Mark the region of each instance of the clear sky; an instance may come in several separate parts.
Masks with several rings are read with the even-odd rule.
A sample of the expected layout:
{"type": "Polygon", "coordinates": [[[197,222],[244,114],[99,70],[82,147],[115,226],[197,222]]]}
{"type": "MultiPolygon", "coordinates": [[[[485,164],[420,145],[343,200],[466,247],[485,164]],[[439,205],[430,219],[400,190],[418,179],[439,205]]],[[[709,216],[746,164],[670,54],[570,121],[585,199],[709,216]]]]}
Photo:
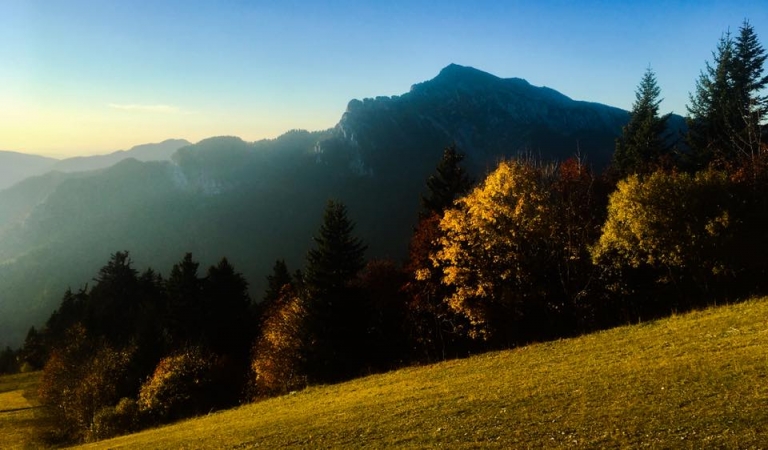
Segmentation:
{"type": "Polygon", "coordinates": [[[594,101],[630,109],[638,82],[649,65],[655,70],[663,95],[662,112],[684,113],[689,94],[723,31],[737,31],[745,17],[750,20],[764,46],[768,46],[768,1],[513,1],[395,0],[381,1],[213,0],[209,1],[55,0],[0,0],[0,149],[59,156],[101,153],[171,138],[184,138],[193,141],[216,135],[235,135],[247,140],[275,137],[293,128],[317,130],[334,126],[350,99],[407,93],[412,84],[433,78],[448,63],[469,65],[502,77],[523,77],[534,85],[551,87],[575,99],[594,101]]]}

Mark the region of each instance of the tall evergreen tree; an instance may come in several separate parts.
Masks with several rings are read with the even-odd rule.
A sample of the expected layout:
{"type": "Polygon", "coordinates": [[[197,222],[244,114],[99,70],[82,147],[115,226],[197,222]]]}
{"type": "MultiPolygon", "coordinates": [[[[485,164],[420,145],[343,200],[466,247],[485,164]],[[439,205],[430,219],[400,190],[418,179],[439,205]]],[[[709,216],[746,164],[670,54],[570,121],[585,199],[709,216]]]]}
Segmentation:
{"type": "Polygon", "coordinates": [[[234,268],[224,257],[216,266],[211,266],[208,270],[203,289],[205,321],[204,326],[206,343],[215,351],[221,354],[228,354],[243,358],[247,357],[252,337],[250,313],[250,298],[248,294],[248,284],[242,274],[236,272],[234,268]]]}
{"type": "Polygon", "coordinates": [[[105,337],[113,344],[121,345],[125,343],[132,337],[134,332],[133,328],[140,314],[140,302],[138,286],[138,272],[134,269],[128,251],[114,253],[107,264],[100,269],[93,288],[86,297],[84,326],[92,336],[105,337]]]}
{"type": "Polygon", "coordinates": [[[441,214],[446,209],[452,206],[454,200],[462,195],[467,193],[472,183],[470,178],[461,164],[466,156],[458,150],[454,143],[444,150],[442,158],[438,164],[436,169],[436,173],[430,176],[427,180],[428,194],[422,197],[423,217],[431,215],[433,213],[441,214]]]}
{"type": "Polygon", "coordinates": [[[622,176],[650,170],[653,166],[666,151],[664,132],[669,115],[659,117],[659,106],[662,100],[660,97],[661,91],[657,83],[656,76],[652,69],[648,68],[642,78],[636,92],[636,100],[633,105],[628,124],[623,127],[622,136],[617,139],[613,164],[622,176]]]}
{"type": "Polygon", "coordinates": [[[728,32],[722,36],[713,55],[713,64],[707,63],[696,84],[696,93],[690,96],[688,141],[694,152],[695,162],[701,165],[714,161],[720,163],[733,162],[741,158],[753,158],[759,153],[762,136],[761,123],[766,117],[766,97],[759,94],[768,84],[768,76],[763,76],[763,67],[766,57],[764,50],[758,41],[753,27],[746,21],[741,26],[738,37],[734,40],[728,32]]]}
{"type": "Polygon", "coordinates": [[[344,290],[350,282],[365,265],[364,254],[367,248],[360,239],[353,235],[354,225],[347,216],[347,209],[341,202],[329,201],[325,210],[323,223],[318,234],[314,239],[317,246],[308,253],[305,280],[312,293],[321,295],[337,293],[344,290]]]}
{"type": "Polygon", "coordinates": [[[171,342],[171,347],[180,348],[188,344],[197,343],[200,337],[204,318],[203,313],[203,298],[202,294],[203,282],[198,275],[199,262],[194,261],[191,253],[187,253],[181,262],[174,265],[165,284],[167,298],[166,317],[166,324],[171,342]]]}
{"type": "Polygon", "coordinates": [[[693,150],[694,164],[703,165],[714,159],[716,151],[724,151],[728,147],[727,130],[727,113],[730,109],[728,102],[730,87],[729,73],[733,62],[733,41],[729,33],[725,33],[720,39],[717,49],[713,54],[714,66],[707,62],[696,83],[696,93],[689,96],[690,103],[687,107],[689,115],[687,119],[688,125],[688,142],[693,150]]]}
{"type": "Polygon", "coordinates": [[[264,294],[263,302],[268,303],[272,302],[278,299],[281,291],[285,285],[290,284],[292,281],[290,273],[284,260],[280,259],[275,261],[273,268],[272,274],[267,276],[267,287],[264,294]]]}
{"type": "Polygon", "coordinates": [[[347,216],[346,206],[330,200],[325,210],[323,223],[315,240],[317,246],[308,253],[305,279],[306,287],[304,297],[309,340],[312,344],[305,348],[307,364],[310,378],[319,381],[335,381],[355,375],[360,368],[367,321],[365,306],[360,292],[351,284],[365,264],[364,257],[366,246],[353,234],[354,225],[347,216]]]}
{"type": "Polygon", "coordinates": [[[440,236],[439,224],[445,210],[453,206],[454,201],[468,193],[472,185],[472,181],[461,164],[465,156],[458,151],[455,144],[445,148],[434,174],[426,180],[428,192],[422,199],[422,209],[419,222],[414,230],[409,247],[409,257],[404,267],[410,279],[403,288],[410,298],[409,305],[409,320],[412,338],[417,342],[421,356],[427,360],[444,357],[455,352],[463,354],[463,345],[459,343],[457,329],[461,327],[461,318],[451,312],[442,300],[450,295],[450,291],[441,281],[441,272],[432,268],[431,255],[437,251],[437,241],[440,236]]]}
{"type": "Polygon", "coordinates": [[[735,91],[738,123],[743,128],[734,130],[738,139],[737,144],[744,155],[752,156],[759,151],[759,147],[762,137],[762,124],[768,113],[768,96],[760,94],[768,84],[768,75],[763,76],[763,68],[766,58],[765,49],[760,45],[753,27],[745,20],[740,28],[740,32],[735,42],[735,57],[733,71],[733,87],[735,91]]]}

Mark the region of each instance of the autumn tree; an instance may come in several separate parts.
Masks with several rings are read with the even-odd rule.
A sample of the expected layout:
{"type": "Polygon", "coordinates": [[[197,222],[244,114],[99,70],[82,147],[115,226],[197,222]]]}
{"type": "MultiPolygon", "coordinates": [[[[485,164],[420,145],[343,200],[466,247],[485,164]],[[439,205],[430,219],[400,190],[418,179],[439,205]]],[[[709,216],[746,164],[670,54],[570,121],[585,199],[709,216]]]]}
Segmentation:
{"type": "Polygon", "coordinates": [[[405,270],[410,276],[402,288],[410,298],[409,305],[409,317],[410,331],[425,360],[443,359],[450,355],[464,354],[466,350],[466,343],[463,337],[466,331],[466,320],[449,308],[443,299],[450,295],[451,290],[441,283],[442,271],[434,267],[429,257],[437,251],[437,243],[441,234],[439,224],[445,210],[452,207],[455,200],[467,193],[472,183],[462,164],[464,157],[453,144],[446,148],[433,174],[426,181],[428,192],[422,196],[422,210],[409,245],[409,257],[405,265],[405,270]]]}
{"type": "MultiPolygon", "coordinates": [[[[623,283],[632,291],[641,285],[634,280],[644,272],[653,278],[653,284],[675,288],[668,299],[661,299],[668,304],[658,306],[634,305],[638,311],[668,308],[675,305],[685,306],[686,301],[695,302],[697,298],[707,295],[716,280],[733,273],[733,267],[725,256],[734,236],[736,221],[731,185],[725,173],[709,170],[695,174],[655,172],[645,179],[634,175],[618,183],[617,190],[610,196],[608,215],[599,240],[592,250],[592,255],[596,263],[608,266],[620,271],[623,283]]],[[[653,285],[648,285],[640,295],[649,301],[658,300],[660,296],[648,295],[653,285]]],[[[631,291],[622,293],[632,295],[631,291]]]]}
{"type": "Polygon", "coordinates": [[[226,386],[221,378],[221,357],[196,346],[191,346],[163,358],[152,373],[142,385],[138,395],[138,405],[141,411],[157,421],[162,422],[183,418],[231,405],[233,399],[221,395],[226,386]]]}
{"type": "Polygon", "coordinates": [[[596,176],[583,159],[573,157],[558,164],[550,181],[545,177],[546,185],[551,195],[550,200],[554,213],[555,232],[550,242],[556,283],[548,289],[548,307],[557,313],[557,334],[564,335],[574,331],[585,331],[602,326],[605,322],[603,286],[599,279],[601,271],[591,262],[590,247],[599,239],[606,214],[608,196],[614,185],[604,177],[596,176]]]}
{"type": "Polygon", "coordinates": [[[519,326],[523,316],[543,310],[546,279],[552,273],[548,268],[548,261],[551,257],[549,243],[555,231],[554,223],[555,213],[549,201],[549,194],[542,182],[542,173],[531,164],[512,160],[502,162],[477,188],[456,202],[456,209],[447,209],[440,223],[442,235],[439,239],[439,249],[432,257],[434,267],[442,269],[442,281],[455,290],[447,300],[449,307],[467,318],[472,326],[471,335],[478,338],[486,338],[495,333],[504,332],[516,339],[519,330],[513,328],[519,326]]]}
{"type": "Polygon", "coordinates": [[[76,324],[67,331],[66,339],[54,348],[43,370],[39,391],[41,401],[51,409],[55,425],[62,439],[69,442],[83,440],[89,432],[95,416],[100,409],[116,404],[120,398],[131,395],[136,388],[133,377],[128,377],[131,361],[135,353],[135,347],[128,346],[123,349],[117,349],[108,344],[105,340],[92,338],[82,325],[76,324]]]}
{"type": "Polygon", "coordinates": [[[283,288],[279,296],[268,304],[262,316],[261,332],[255,343],[252,354],[251,371],[252,376],[251,383],[254,397],[270,396],[282,394],[305,387],[307,383],[306,355],[311,346],[308,334],[307,313],[304,300],[299,297],[291,285],[287,284],[283,288]]]}
{"type": "Polygon", "coordinates": [[[636,98],[631,110],[629,122],[623,127],[621,136],[617,139],[613,162],[616,169],[623,176],[634,173],[650,171],[658,162],[661,156],[667,151],[664,134],[669,115],[659,117],[659,106],[662,100],[660,97],[661,91],[657,83],[656,76],[652,69],[648,68],[643,76],[635,94],[636,98]]]}

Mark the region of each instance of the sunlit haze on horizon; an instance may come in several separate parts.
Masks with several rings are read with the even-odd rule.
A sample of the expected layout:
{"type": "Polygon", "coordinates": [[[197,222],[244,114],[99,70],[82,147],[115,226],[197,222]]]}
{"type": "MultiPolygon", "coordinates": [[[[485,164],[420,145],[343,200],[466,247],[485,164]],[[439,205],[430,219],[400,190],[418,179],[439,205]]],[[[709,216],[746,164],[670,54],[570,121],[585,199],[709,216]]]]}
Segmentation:
{"type": "Polygon", "coordinates": [[[688,96],[723,32],[737,32],[744,19],[749,19],[763,45],[768,46],[768,2],[748,1],[611,2],[523,1],[395,1],[277,2],[255,1],[169,1],[3,0],[0,9],[0,149],[63,157],[107,152],[176,137],[195,142],[210,136],[233,135],[250,141],[275,137],[291,129],[323,130],[336,125],[350,99],[404,94],[413,84],[433,78],[449,63],[471,66],[503,78],[522,77],[534,85],[551,87],[570,97],[630,109],[638,82],[649,65],[656,72],[663,99],[661,111],[685,115],[688,96]]]}

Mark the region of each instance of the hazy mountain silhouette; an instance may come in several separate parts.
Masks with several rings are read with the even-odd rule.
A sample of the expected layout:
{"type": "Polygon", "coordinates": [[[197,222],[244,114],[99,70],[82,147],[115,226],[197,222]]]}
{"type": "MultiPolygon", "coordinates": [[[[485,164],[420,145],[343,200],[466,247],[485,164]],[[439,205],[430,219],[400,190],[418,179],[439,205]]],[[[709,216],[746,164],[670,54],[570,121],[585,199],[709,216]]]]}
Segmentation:
{"type": "Polygon", "coordinates": [[[129,158],[133,158],[140,161],[156,161],[169,160],[171,155],[178,149],[191,143],[182,139],[169,139],[160,143],[146,144],[135,146],[128,150],[121,150],[108,154],[67,158],[59,161],[53,166],[53,170],[65,172],[71,172],[93,170],[105,168],[109,167],[121,161],[129,158]]]}
{"type": "Polygon", "coordinates": [[[152,161],[169,160],[172,154],[179,148],[191,144],[187,140],[170,139],[160,143],[139,145],[127,150],[122,150],[103,155],[83,156],[62,159],[58,159],[34,155],[5,151],[0,151],[0,191],[30,177],[40,175],[53,170],[63,172],[75,172],[102,169],[113,165],[125,159],[132,158],[142,161],[152,161]]]}
{"type": "Polygon", "coordinates": [[[565,158],[579,152],[598,167],[607,163],[613,151],[614,141],[628,117],[628,112],[600,104],[574,101],[552,89],[535,87],[520,79],[502,79],[472,68],[450,65],[429,81],[415,85],[402,96],[351,101],[336,128],[318,132],[292,131],[276,139],[247,143],[236,137],[215,137],[176,150],[171,161],[141,162],[132,158],[98,171],[42,176],[0,193],[0,342],[18,343],[30,325],[39,325],[58,304],[66,287],[81,288],[115,251],[129,249],[137,267],[166,271],[189,250],[205,266],[225,256],[250,280],[253,298],[260,299],[265,278],[276,258],[285,258],[292,270],[302,267],[329,197],[346,203],[359,235],[369,246],[368,257],[403,258],[418,211],[419,197],[445,146],[455,142],[468,155],[467,163],[477,177],[500,158],[524,152],[546,158],[565,158]]]}
{"type": "Polygon", "coordinates": [[[4,189],[30,176],[38,175],[50,170],[57,161],[56,159],[36,155],[32,155],[8,151],[0,151],[0,190],[4,189]]]}

